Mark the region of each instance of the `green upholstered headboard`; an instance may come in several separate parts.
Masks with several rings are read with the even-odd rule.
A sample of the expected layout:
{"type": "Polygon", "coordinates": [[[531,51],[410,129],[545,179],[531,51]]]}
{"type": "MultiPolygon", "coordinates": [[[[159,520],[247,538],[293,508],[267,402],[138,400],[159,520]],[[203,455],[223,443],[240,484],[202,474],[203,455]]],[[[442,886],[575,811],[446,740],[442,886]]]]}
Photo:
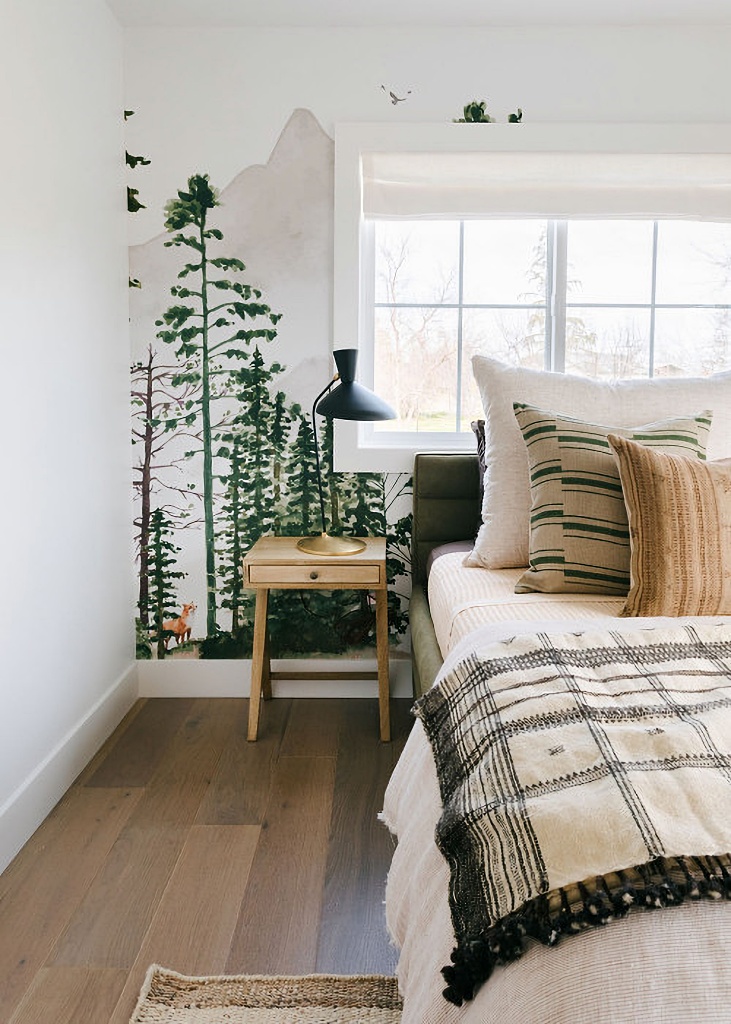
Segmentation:
{"type": "Polygon", "coordinates": [[[435,546],[454,541],[472,540],[476,535],[480,519],[479,496],[479,477],[477,456],[472,454],[451,454],[421,453],[415,455],[413,479],[413,530],[412,534],[413,582],[423,584],[426,579],[426,566],[429,553],[435,546]]]}

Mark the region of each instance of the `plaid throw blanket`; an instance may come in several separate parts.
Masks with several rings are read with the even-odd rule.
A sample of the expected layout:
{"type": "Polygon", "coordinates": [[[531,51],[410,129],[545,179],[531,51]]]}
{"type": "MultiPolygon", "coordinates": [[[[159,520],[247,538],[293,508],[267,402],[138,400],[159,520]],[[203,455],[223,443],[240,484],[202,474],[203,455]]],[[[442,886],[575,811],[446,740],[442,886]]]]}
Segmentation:
{"type": "Polygon", "coordinates": [[[584,928],[604,924],[636,907],[655,908],[675,905],[686,899],[731,898],[731,682],[731,623],[559,635],[533,634],[491,645],[488,652],[464,659],[414,706],[434,751],[443,807],[435,838],[450,867],[450,905],[456,940],[451,964],[444,968],[446,998],[460,1006],[490,975],[495,965],[519,958],[529,937],[550,945],[584,928]]]}

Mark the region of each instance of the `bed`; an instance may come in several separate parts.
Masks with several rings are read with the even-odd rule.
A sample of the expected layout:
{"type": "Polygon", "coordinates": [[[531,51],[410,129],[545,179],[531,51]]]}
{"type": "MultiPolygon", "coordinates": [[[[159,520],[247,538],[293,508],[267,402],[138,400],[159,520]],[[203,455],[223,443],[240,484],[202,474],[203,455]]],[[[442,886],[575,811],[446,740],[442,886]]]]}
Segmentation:
{"type": "MultiPolygon", "coordinates": [[[[718,613],[621,616],[627,593],[583,592],[519,591],[528,560],[493,568],[475,562],[475,536],[484,528],[486,503],[476,455],[417,455],[414,468],[412,639],[416,723],[386,791],[382,818],[397,840],[386,892],[387,925],[400,954],[397,971],[404,1002],[403,1024],[610,1022],[728,1022],[731,1018],[731,973],[724,930],[731,924],[731,750],[728,710],[731,699],[731,627],[726,605],[731,577],[727,555],[714,553],[703,574],[710,579],[720,558],[718,613]],[[631,763],[654,769],[635,773],[626,793],[612,773],[563,785],[570,774],[552,767],[587,741],[576,722],[563,719],[566,695],[556,696],[555,666],[586,665],[590,653],[587,689],[595,703],[585,720],[611,722],[621,713],[625,725],[643,707],[630,732],[631,763]],[[655,815],[647,826],[660,841],[650,860],[621,861],[641,844],[622,818],[629,803],[655,815]],[[681,763],[656,752],[674,739],[676,714],[704,748],[681,763]],[[677,712],[676,675],[689,690],[683,713],[677,712]],[[506,788],[497,795],[512,806],[497,812],[495,772],[506,788]],[[581,798],[581,818],[572,810],[581,798]]],[[[731,540],[729,467],[703,466],[720,488],[725,541],[731,540]]],[[[612,436],[618,458],[635,457],[642,443],[612,436]]],[[[714,457],[731,452],[729,423],[722,419],[714,457]]]]}

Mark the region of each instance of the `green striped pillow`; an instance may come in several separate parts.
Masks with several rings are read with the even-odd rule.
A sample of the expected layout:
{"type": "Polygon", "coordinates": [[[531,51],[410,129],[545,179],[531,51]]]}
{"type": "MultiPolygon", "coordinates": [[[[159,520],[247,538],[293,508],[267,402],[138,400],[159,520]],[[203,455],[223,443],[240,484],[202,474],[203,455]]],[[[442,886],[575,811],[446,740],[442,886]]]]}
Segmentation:
{"type": "Polygon", "coordinates": [[[707,411],[622,430],[590,423],[515,402],[514,411],[525,442],[529,461],[531,496],[529,567],[516,584],[516,592],[627,594],[629,587],[630,548],[628,523],[617,462],[607,439],[609,432],[661,451],[704,459],[713,412],[707,411]]]}

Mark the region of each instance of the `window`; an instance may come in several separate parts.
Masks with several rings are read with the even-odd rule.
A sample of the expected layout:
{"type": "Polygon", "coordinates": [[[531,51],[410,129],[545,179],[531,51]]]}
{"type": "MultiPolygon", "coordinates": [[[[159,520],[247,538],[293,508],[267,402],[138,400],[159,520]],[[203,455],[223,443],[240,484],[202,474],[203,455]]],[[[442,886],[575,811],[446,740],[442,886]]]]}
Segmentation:
{"type": "Polygon", "coordinates": [[[566,371],[606,379],[653,375],[699,376],[731,368],[731,224],[693,221],[555,221],[525,220],[378,220],[373,223],[375,289],[368,331],[373,339],[374,389],[397,410],[398,420],[373,424],[374,434],[470,432],[470,421],[481,416],[480,398],[472,378],[470,358],[476,351],[518,365],[566,371]]]}
{"type": "Polygon", "coordinates": [[[399,420],[374,424],[336,423],[334,464],[338,470],[395,471],[411,469],[414,450],[472,449],[470,423],[481,411],[471,376],[470,355],[478,349],[510,362],[606,377],[658,374],[704,374],[731,365],[728,340],[731,321],[731,125],[533,125],[396,124],[336,126],[335,179],[333,347],[359,347],[359,378],[398,407],[399,420]]]}

